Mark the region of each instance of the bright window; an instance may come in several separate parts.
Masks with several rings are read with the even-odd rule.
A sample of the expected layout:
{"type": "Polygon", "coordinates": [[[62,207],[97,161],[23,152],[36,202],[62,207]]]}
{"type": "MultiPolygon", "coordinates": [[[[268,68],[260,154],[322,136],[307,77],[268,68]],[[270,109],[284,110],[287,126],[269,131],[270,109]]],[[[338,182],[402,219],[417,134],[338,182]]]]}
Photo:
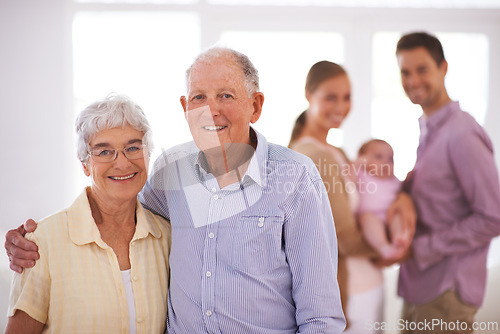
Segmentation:
{"type": "MultiPolygon", "coordinates": [[[[342,36],[338,33],[326,32],[271,32],[249,31],[228,31],[223,33],[218,44],[231,47],[248,55],[260,73],[260,86],[265,95],[264,107],[261,119],[257,122],[255,127],[264,134],[270,142],[276,143],[287,146],[296,117],[308,107],[304,89],[307,74],[311,66],[318,61],[327,60],[342,64],[344,60],[344,44],[342,36]]],[[[337,146],[342,144],[342,131],[332,132],[332,137],[328,139],[337,146]]]]}
{"type": "MultiPolygon", "coordinates": [[[[419,135],[418,117],[422,114],[420,106],[413,105],[406,96],[401,86],[399,70],[395,54],[395,47],[402,33],[396,32],[377,32],[373,38],[373,54],[372,71],[373,75],[372,132],[373,137],[385,139],[393,146],[395,153],[395,173],[399,178],[404,179],[406,173],[412,169],[415,161],[419,135]]],[[[481,34],[465,33],[436,33],[443,45],[444,52],[448,63],[448,73],[446,77],[446,86],[451,99],[459,101],[462,109],[472,114],[481,125],[484,121],[487,109],[488,91],[488,80],[489,48],[487,36],[481,34]]]]}
{"type": "MultiPolygon", "coordinates": [[[[185,70],[200,51],[200,24],[197,14],[168,12],[161,13],[145,12],[83,12],[76,15],[73,26],[73,55],[75,108],[76,114],[94,100],[104,97],[111,92],[126,94],[143,108],[152,126],[155,146],[152,161],[165,149],[177,144],[191,140],[190,133],[178,98],[185,92],[185,70]]],[[[82,184],[76,184],[76,189],[81,190],[82,184]]]]}

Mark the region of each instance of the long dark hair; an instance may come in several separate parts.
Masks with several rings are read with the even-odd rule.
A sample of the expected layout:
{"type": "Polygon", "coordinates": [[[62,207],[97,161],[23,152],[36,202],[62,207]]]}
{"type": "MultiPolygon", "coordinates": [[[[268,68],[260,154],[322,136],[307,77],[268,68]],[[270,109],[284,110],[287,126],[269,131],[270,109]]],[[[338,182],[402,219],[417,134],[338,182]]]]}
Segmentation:
{"type": "MultiPolygon", "coordinates": [[[[346,74],[345,69],[341,66],[335,63],[328,61],[320,61],[313,65],[309,71],[306,80],[305,89],[306,93],[313,93],[322,82],[335,77],[346,74]]],[[[297,119],[293,128],[289,144],[289,148],[295,140],[296,141],[300,136],[304,128],[306,121],[306,110],[299,115],[297,119]]]]}

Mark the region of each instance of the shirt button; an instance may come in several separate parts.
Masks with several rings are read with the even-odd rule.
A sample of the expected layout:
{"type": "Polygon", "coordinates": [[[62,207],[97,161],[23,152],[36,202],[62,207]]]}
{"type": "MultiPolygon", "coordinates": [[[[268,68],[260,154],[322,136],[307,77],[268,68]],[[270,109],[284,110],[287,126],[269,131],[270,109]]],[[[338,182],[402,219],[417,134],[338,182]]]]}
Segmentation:
{"type": "Polygon", "coordinates": [[[140,323],[144,320],[143,319],[139,317],[138,319],[137,317],[137,322],[140,323]]]}
{"type": "Polygon", "coordinates": [[[265,218],[264,220],[264,217],[260,217],[259,220],[259,222],[264,222],[265,218]]]}
{"type": "Polygon", "coordinates": [[[133,277],[133,281],[138,281],[138,276],[137,275],[133,277]]]}
{"type": "Polygon", "coordinates": [[[215,193],[217,190],[216,188],[212,188],[211,191],[215,193]]]}
{"type": "Polygon", "coordinates": [[[207,271],[206,274],[207,277],[211,277],[212,273],[209,271],[207,271]]]}
{"type": "Polygon", "coordinates": [[[208,237],[212,239],[212,237],[213,239],[215,235],[214,234],[214,233],[210,232],[208,235],[208,237]]]}
{"type": "Polygon", "coordinates": [[[212,311],[208,310],[206,311],[206,315],[210,317],[212,315],[212,311]]]}
{"type": "Polygon", "coordinates": [[[218,195],[214,195],[213,198],[214,199],[216,200],[220,197],[218,195]]]}

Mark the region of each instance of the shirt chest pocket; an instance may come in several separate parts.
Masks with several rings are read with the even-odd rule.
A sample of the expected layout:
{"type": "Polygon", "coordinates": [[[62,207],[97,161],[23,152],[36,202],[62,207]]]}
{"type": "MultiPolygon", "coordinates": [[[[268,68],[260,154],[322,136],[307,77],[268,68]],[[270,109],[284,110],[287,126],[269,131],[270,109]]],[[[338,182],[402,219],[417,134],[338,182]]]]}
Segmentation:
{"type": "Polygon", "coordinates": [[[233,241],[232,267],[237,270],[255,275],[260,275],[267,274],[286,264],[283,241],[283,227],[284,219],[280,216],[245,216],[239,221],[233,241]]]}

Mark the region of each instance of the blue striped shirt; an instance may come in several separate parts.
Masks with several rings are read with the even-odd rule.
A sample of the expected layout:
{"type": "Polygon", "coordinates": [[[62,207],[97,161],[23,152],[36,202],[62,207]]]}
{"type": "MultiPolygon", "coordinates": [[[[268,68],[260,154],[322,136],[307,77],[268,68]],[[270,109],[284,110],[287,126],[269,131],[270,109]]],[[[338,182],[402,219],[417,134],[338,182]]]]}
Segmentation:
{"type": "Polygon", "coordinates": [[[156,162],[148,181],[139,198],[146,208],[172,221],[172,242],[170,260],[171,274],[169,296],[168,333],[341,333],[345,325],[337,282],[337,245],[332,213],[322,179],[310,159],[286,148],[268,143],[264,137],[257,133],[257,148],[241,181],[220,189],[215,177],[207,171],[206,161],[193,142],[177,146],[163,153],[156,162]]]}

